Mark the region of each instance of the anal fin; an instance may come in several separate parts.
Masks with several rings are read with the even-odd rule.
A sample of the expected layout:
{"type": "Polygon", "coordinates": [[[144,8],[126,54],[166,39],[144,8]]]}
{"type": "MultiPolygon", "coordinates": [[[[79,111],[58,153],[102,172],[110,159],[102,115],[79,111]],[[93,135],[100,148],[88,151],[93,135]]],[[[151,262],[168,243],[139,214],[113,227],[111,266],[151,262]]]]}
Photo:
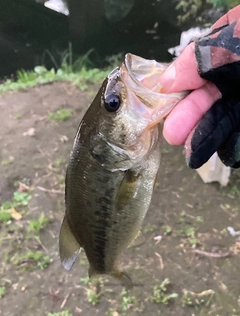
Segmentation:
{"type": "Polygon", "coordinates": [[[67,221],[66,216],[65,216],[62,223],[60,231],[59,240],[59,247],[60,259],[63,266],[66,270],[70,270],[78,255],[80,251],[81,246],[80,245],[74,236],[71,230],[67,221]]]}
{"type": "Polygon", "coordinates": [[[142,229],[141,231],[140,229],[134,238],[131,242],[129,246],[128,246],[129,248],[133,247],[137,247],[143,244],[146,240],[142,233],[142,229]]]}

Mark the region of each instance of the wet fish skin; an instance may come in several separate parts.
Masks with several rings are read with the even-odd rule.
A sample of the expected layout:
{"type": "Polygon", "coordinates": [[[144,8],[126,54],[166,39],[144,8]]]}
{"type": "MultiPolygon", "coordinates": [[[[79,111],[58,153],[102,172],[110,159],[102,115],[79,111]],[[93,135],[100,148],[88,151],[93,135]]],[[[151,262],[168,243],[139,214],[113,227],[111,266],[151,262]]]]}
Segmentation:
{"type": "MultiPolygon", "coordinates": [[[[166,103],[166,99],[158,97],[158,93],[150,98],[149,94],[151,90],[144,91],[144,87],[129,76],[133,55],[127,55],[125,61],[120,68],[113,70],[103,84],[94,100],[84,116],[77,132],[71,154],[66,176],[66,211],[60,232],[59,244],[61,261],[64,267],[69,270],[77,257],[80,247],[84,249],[90,265],[89,270],[89,276],[107,274],[121,280],[126,287],[132,287],[132,282],[129,276],[119,268],[121,254],[138,234],[145,216],[150,204],[154,185],[160,162],[160,148],[161,128],[158,123],[162,118],[158,108],[166,103]],[[107,112],[105,103],[107,98],[112,95],[120,98],[120,108],[115,112],[107,112]]],[[[172,107],[183,97],[178,94],[171,99],[172,107]]],[[[140,62],[144,64],[144,60],[140,58],[140,62]]]]}

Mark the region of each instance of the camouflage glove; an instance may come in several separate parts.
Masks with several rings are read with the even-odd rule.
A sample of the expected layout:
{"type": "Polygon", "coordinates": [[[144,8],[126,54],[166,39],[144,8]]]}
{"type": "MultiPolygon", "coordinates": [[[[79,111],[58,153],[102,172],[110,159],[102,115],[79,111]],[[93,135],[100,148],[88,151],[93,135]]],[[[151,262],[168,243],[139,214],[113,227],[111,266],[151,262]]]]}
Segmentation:
{"type": "Polygon", "coordinates": [[[200,121],[189,137],[186,143],[189,150],[187,150],[188,154],[187,161],[190,167],[195,169],[198,168],[208,160],[213,153],[217,151],[220,158],[225,165],[235,168],[240,167],[240,5],[231,10],[214,24],[210,33],[206,36],[195,41],[195,54],[198,66],[198,72],[202,78],[214,83],[222,93],[222,99],[218,100],[206,113],[200,121]]]}

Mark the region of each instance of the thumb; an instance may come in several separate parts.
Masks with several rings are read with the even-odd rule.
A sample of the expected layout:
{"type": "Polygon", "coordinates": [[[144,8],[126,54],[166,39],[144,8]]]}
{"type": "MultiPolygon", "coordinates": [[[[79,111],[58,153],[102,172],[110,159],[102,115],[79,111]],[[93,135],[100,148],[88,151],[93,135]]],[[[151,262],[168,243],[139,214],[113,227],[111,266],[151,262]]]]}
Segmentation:
{"type": "Polygon", "coordinates": [[[197,62],[195,56],[195,45],[193,41],[192,43],[187,46],[181,54],[167,69],[161,76],[159,80],[163,87],[161,92],[166,93],[178,92],[184,90],[191,90],[199,88],[207,82],[199,76],[197,68],[197,62]]]}

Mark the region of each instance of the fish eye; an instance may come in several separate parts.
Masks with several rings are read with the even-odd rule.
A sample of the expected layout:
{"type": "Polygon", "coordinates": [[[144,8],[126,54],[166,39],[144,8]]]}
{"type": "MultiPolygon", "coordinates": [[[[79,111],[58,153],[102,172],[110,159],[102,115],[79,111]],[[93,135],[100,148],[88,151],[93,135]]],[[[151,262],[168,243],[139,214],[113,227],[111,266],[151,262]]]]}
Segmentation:
{"type": "Polygon", "coordinates": [[[120,105],[120,99],[117,95],[111,94],[109,95],[107,95],[104,102],[105,108],[108,112],[115,112],[119,109],[120,105]]]}

